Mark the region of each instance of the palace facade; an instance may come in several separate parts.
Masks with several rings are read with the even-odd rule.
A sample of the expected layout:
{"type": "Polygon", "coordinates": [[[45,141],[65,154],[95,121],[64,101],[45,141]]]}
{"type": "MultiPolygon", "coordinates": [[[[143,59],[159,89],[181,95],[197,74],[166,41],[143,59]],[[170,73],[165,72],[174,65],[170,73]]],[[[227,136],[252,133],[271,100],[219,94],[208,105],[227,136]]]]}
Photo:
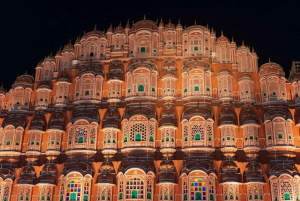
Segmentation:
{"type": "Polygon", "coordinates": [[[285,79],[285,73],[280,65],[270,61],[258,67],[258,56],[253,49],[243,44],[239,47],[234,40],[229,40],[222,32],[219,37],[214,30],[197,24],[185,28],[179,22],[175,25],[170,22],[166,24],[145,19],[125,26],[110,27],[106,32],[95,29],[77,38],[75,44],[69,43],[57,52],[55,56],[48,56],[36,65],[35,77],[25,74],[17,77],[10,90],[0,89],[0,201],[160,201],[267,201],[300,200],[299,152],[300,140],[299,136],[300,116],[300,67],[294,63],[289,80],[285,79]]]}

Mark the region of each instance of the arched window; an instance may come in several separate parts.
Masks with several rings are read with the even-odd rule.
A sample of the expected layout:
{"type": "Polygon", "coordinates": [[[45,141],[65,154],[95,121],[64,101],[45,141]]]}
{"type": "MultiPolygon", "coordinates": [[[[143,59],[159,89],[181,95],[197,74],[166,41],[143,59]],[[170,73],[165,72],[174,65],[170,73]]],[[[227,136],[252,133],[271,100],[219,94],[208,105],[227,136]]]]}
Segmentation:
{"type": "Polygon", "coordinates": [[[41,144],[42,132],[43,131],[29,131],[29,136],[28,147],[27,151],[40,151],[41,144]]]}
{"type": "Polygon", "coordinates": [[[130,141],[146,141],[146,136],[147,132],[145,124],[141,123],[136,123],[131,126],[130,135],[130,141]]]}
{"type": "Polygon", "coordinates": [[[202,43],[201,38],[197,37],[193,37],[190,39],[191,49],[191,53],[194,54],[192,53],[197,54],[202,54],[202,43]]]}
{"type": "Polygon", "coordinates": [[[96,140],[98,124],[94,122],[90,124],[84,120],[82,121],[78,120],[80,121],[75,122],[75,124],[70,126],[68,130],[68,149],[79,149],[83,148],[90,149],[96,149],[96,140]]]}
{"type": "Polygon", "coordinates": [[[29,201],[31,200],[32,192],[32,186],[28,185],[19,185],[18,190],[17,200],[20,201],[29,201]]]}
{"type": "Polygon", "coordinates": [[[113,200],[112,195],[112,185],[110,185],[100,184],[99,186],[98,184],[97,200],[98,201],[111,201],[113,200]]]}
{"type": "Polygon", "coordinates": [[[50,132],[49,130],[48,137],[47,150],[55,150],[60,151],[61,139],[62,133],[61,131],[51,130],[50,132]]]}
{"type": "Polygon", "coordinates": [[[40,185],[39,188],[38,200],[41,201],[52,201],[53,190],[53,186],[47,185],[40,185]]]}
{"type": "Polygon", "coordinates": [[[21,149],[22,142],[24,129],[20,127],[19,126],[16,130],[13,125],[8,125],[1,131],[0,142],[0,148],[1,150],[5,150],[20,151],[21,149]]]}
{"type": "Polygon", "coordinates": [[[109,128],[104,130],[104,147],[102,148],[117,148],[117,131],[118,130],[109,128]]]}
{"type": "Polygon", "coordinates": [[[91,179],[92,179],[91,175],[85,175],[84,177],[79,173],[75,172],[71,174],[70,174],[66,177],[62,176],[60,180],[61,180],[60,195],[60,200],[65,201],[63,200],[76,201],[88,201],[90,200],[91,190],[91,179]]]}
{"type": "Polygon", "coordinates": [[[72,62],[74,58],[74,54],[72,53],[64,52],[66,53],[63,53],[61,60],[59,69],[62,70],[68,70],[72,69],[72,62]]]}
{"type": "Polygon", "coordinates": [[[10,201],[11,188],[13,183],[13,181],[9,179],[5,179],[4,182],[1,177],[0,180],[0,200],[5,201],[10,201]]]}
{"type": "Polygon", "coordinates": [[[190,200],[209,201],[213,201],[215,196],[215,176],[211,175],[206,175],[206,174],[202,172],[196,171],[197,173],[194,172],[190,173],[190,175],[182,177],[183,200],[190,200]]]}
{"type": "Polygon", "coordinates": [[[67,83],[59,83],[57,84],[56,93],[56,99],[55,103],[57,104],[62,103],[66,104],[68,102],[69,92],[69,84],[67,83]]]}

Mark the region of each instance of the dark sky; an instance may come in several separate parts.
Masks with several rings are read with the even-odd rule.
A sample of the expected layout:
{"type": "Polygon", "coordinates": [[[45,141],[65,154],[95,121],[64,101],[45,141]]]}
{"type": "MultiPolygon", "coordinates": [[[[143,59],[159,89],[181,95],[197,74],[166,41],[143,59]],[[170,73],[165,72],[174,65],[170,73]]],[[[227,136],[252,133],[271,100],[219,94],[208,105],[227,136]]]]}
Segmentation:
{"type": "Polygon", "coordinates": [[[259,66],[268,61],[269,57],[275,62],[283,66],[287,77],[293,60],[300,60],[300,3],[296,0],[260,0],[236,1],[230,0],[216,1],[188,0],[134,1],[124,0],[120,1],[106,0],[91,1],[87,0],[78,1],[72,0],[51,1],[41,0],[2,0],[0,4],[0,35],[1,39],[0,70],[0,83],[3,82],[5,88],[9,89],[17,75],[25,74],[26,69],[29,74],[33,74],[37,63],[47,55],[51,53],[55,54],[58,49],[68,43],[70,38],[74,42],[77,36],[92,30],[96,23],[99,30],[107,30],[111,22],[115,27],[121,22],[123,27],[128,20],[138,22],[146,13],[146,18],[155,21],[162,17],[165,24],[171,19],[173,23],[177,23],[179,18],[182,24],[188,26],[193,25],[195,20],[201,25],[213,27],[219,37],[221,29],[229,39],[233,38],[240,46],[243,39],[246,46],[253,46],[259,57],[259,66]]]}

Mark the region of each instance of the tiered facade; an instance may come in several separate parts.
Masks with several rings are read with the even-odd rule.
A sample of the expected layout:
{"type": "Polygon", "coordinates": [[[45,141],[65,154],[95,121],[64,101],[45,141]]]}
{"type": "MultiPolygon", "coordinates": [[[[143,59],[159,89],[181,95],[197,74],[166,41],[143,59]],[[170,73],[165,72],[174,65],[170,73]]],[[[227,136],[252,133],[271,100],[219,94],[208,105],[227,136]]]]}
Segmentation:
{"type": "Polygon", "coordinates": [[[73,46],[70,42],[54,56],[49,56],[37,64],[35,78],[27,74],[18,76],[8,93],[2,88],[0,92],[1,111],[0,116],[0,201],[42,201],[190,201],[194,200],[209,201],[279,201],[300,199],[299,154],[297,148],[300,144],[299,138],[300,112],[300,76],[294,68],[288,82],[281,66],[270,61],[258,68],[258,55],[243,43],[240,47],[222,34],[218,38],[213,30],[196,24],[189,27],[183,27],[178,21],[178,25],[158,23],[145,19],[131,25],[111,27],[105,33],[95,29],[78,38],[73,46]]]}

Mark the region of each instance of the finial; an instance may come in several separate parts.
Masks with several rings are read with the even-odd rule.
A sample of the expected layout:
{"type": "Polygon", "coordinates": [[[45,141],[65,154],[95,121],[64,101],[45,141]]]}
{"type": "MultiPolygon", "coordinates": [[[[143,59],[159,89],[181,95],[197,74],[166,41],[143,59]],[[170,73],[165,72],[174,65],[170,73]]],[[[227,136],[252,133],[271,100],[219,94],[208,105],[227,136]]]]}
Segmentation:
{"type": "Polygon", "coordinates": [[[233,37],[232,38],[231,42],[234,42],[233,37]]]}
{"type": "Polygon", "coordinates": [[[129,18],[127,21],[127,24],[129,24],[129,18]]]}
{"type": "Polygon", "coordinates": [[[178,19],[178,24],[180,24],[180,19],[178,19]]]}
{"type": "Polygon", "coordinates": [[[270,56],[269,58],[269,63],[271,63],[270,56]]]}
{"type": "Polygon", "coordinates": [[[242,45],[244,45],[244,39],[242,42],[242,45]]]}
{"type": "Polygon", "coordinates": [[[184,25],[185,30],[186,29],[186,25],[184,25]]]}
{"type": "Polygon", "coordinates": [[[112,22],[110,25],[110,28],[112,28],[112,22]]]}
{"type": "Polygon", "coordinates": [[[27,75],[27,69],[25,72],[25,75],[27,75]]]}
{"type": "Polygon", "coordinates": [[[105,29],[103,29],[103,33],[105,33],[105,29]]]}
{"type": "Polygon", "coordinates": [[[95,23],[94,30],[98,29],[97,28],[97,25],[95,23]]]}
{"type": "Polygon", "coordinates": [[[221,34],[223,37],[223,30],[221,30],[221,34]]]}
{"type": "Polygon", "coordinates": [[[212,26],[212,31],[210,32],[214,32],[214,30],[212,26]]]}
{"type": "Polygon", "coordinates": [[[161,16],[161,21],[159,22],[162,22],[163,21],[161,16]]]}
{"type": "Polygon", "coordinates": [[[207,24],[206,28],[208,29],[209,28],[208,23],[207,24]]]}
{"type": "Polygon", "coordinates": [[[71,39],[70,37],[69,44],[71,44],[71,39]]]}
{"type": "Polygon", "coordinates": [[[134,19],[132,22],[132,25],[134,25],[134,19]]]}
{"type": "Polygon", "coordinates": [[[1,87],[3,88],[3,81],[1,87]]]}
{"type": "Polygon", "coordinates": [[[158,24],[158,19],[156,19],[156,24],[158,24]]]}
{"type": "Polygon", "coordinates": [[[119,26],[121,26],[121,20],[119,23],[119,26]]]}
{"type": "Polygon", "coordinates": [[[84,31],[84,36],[85,34],[85,29],[84,31]]]}
{"type": "Polygon", "coordinates": [[[143,20],[146,20],[146,16],[145,13],[143,18],[145,19],[143,20]]]}
{"type": "Polygon", "coordinates": [[[196,19],[194,22],[194,25],[197,25],[196,19]]]}

